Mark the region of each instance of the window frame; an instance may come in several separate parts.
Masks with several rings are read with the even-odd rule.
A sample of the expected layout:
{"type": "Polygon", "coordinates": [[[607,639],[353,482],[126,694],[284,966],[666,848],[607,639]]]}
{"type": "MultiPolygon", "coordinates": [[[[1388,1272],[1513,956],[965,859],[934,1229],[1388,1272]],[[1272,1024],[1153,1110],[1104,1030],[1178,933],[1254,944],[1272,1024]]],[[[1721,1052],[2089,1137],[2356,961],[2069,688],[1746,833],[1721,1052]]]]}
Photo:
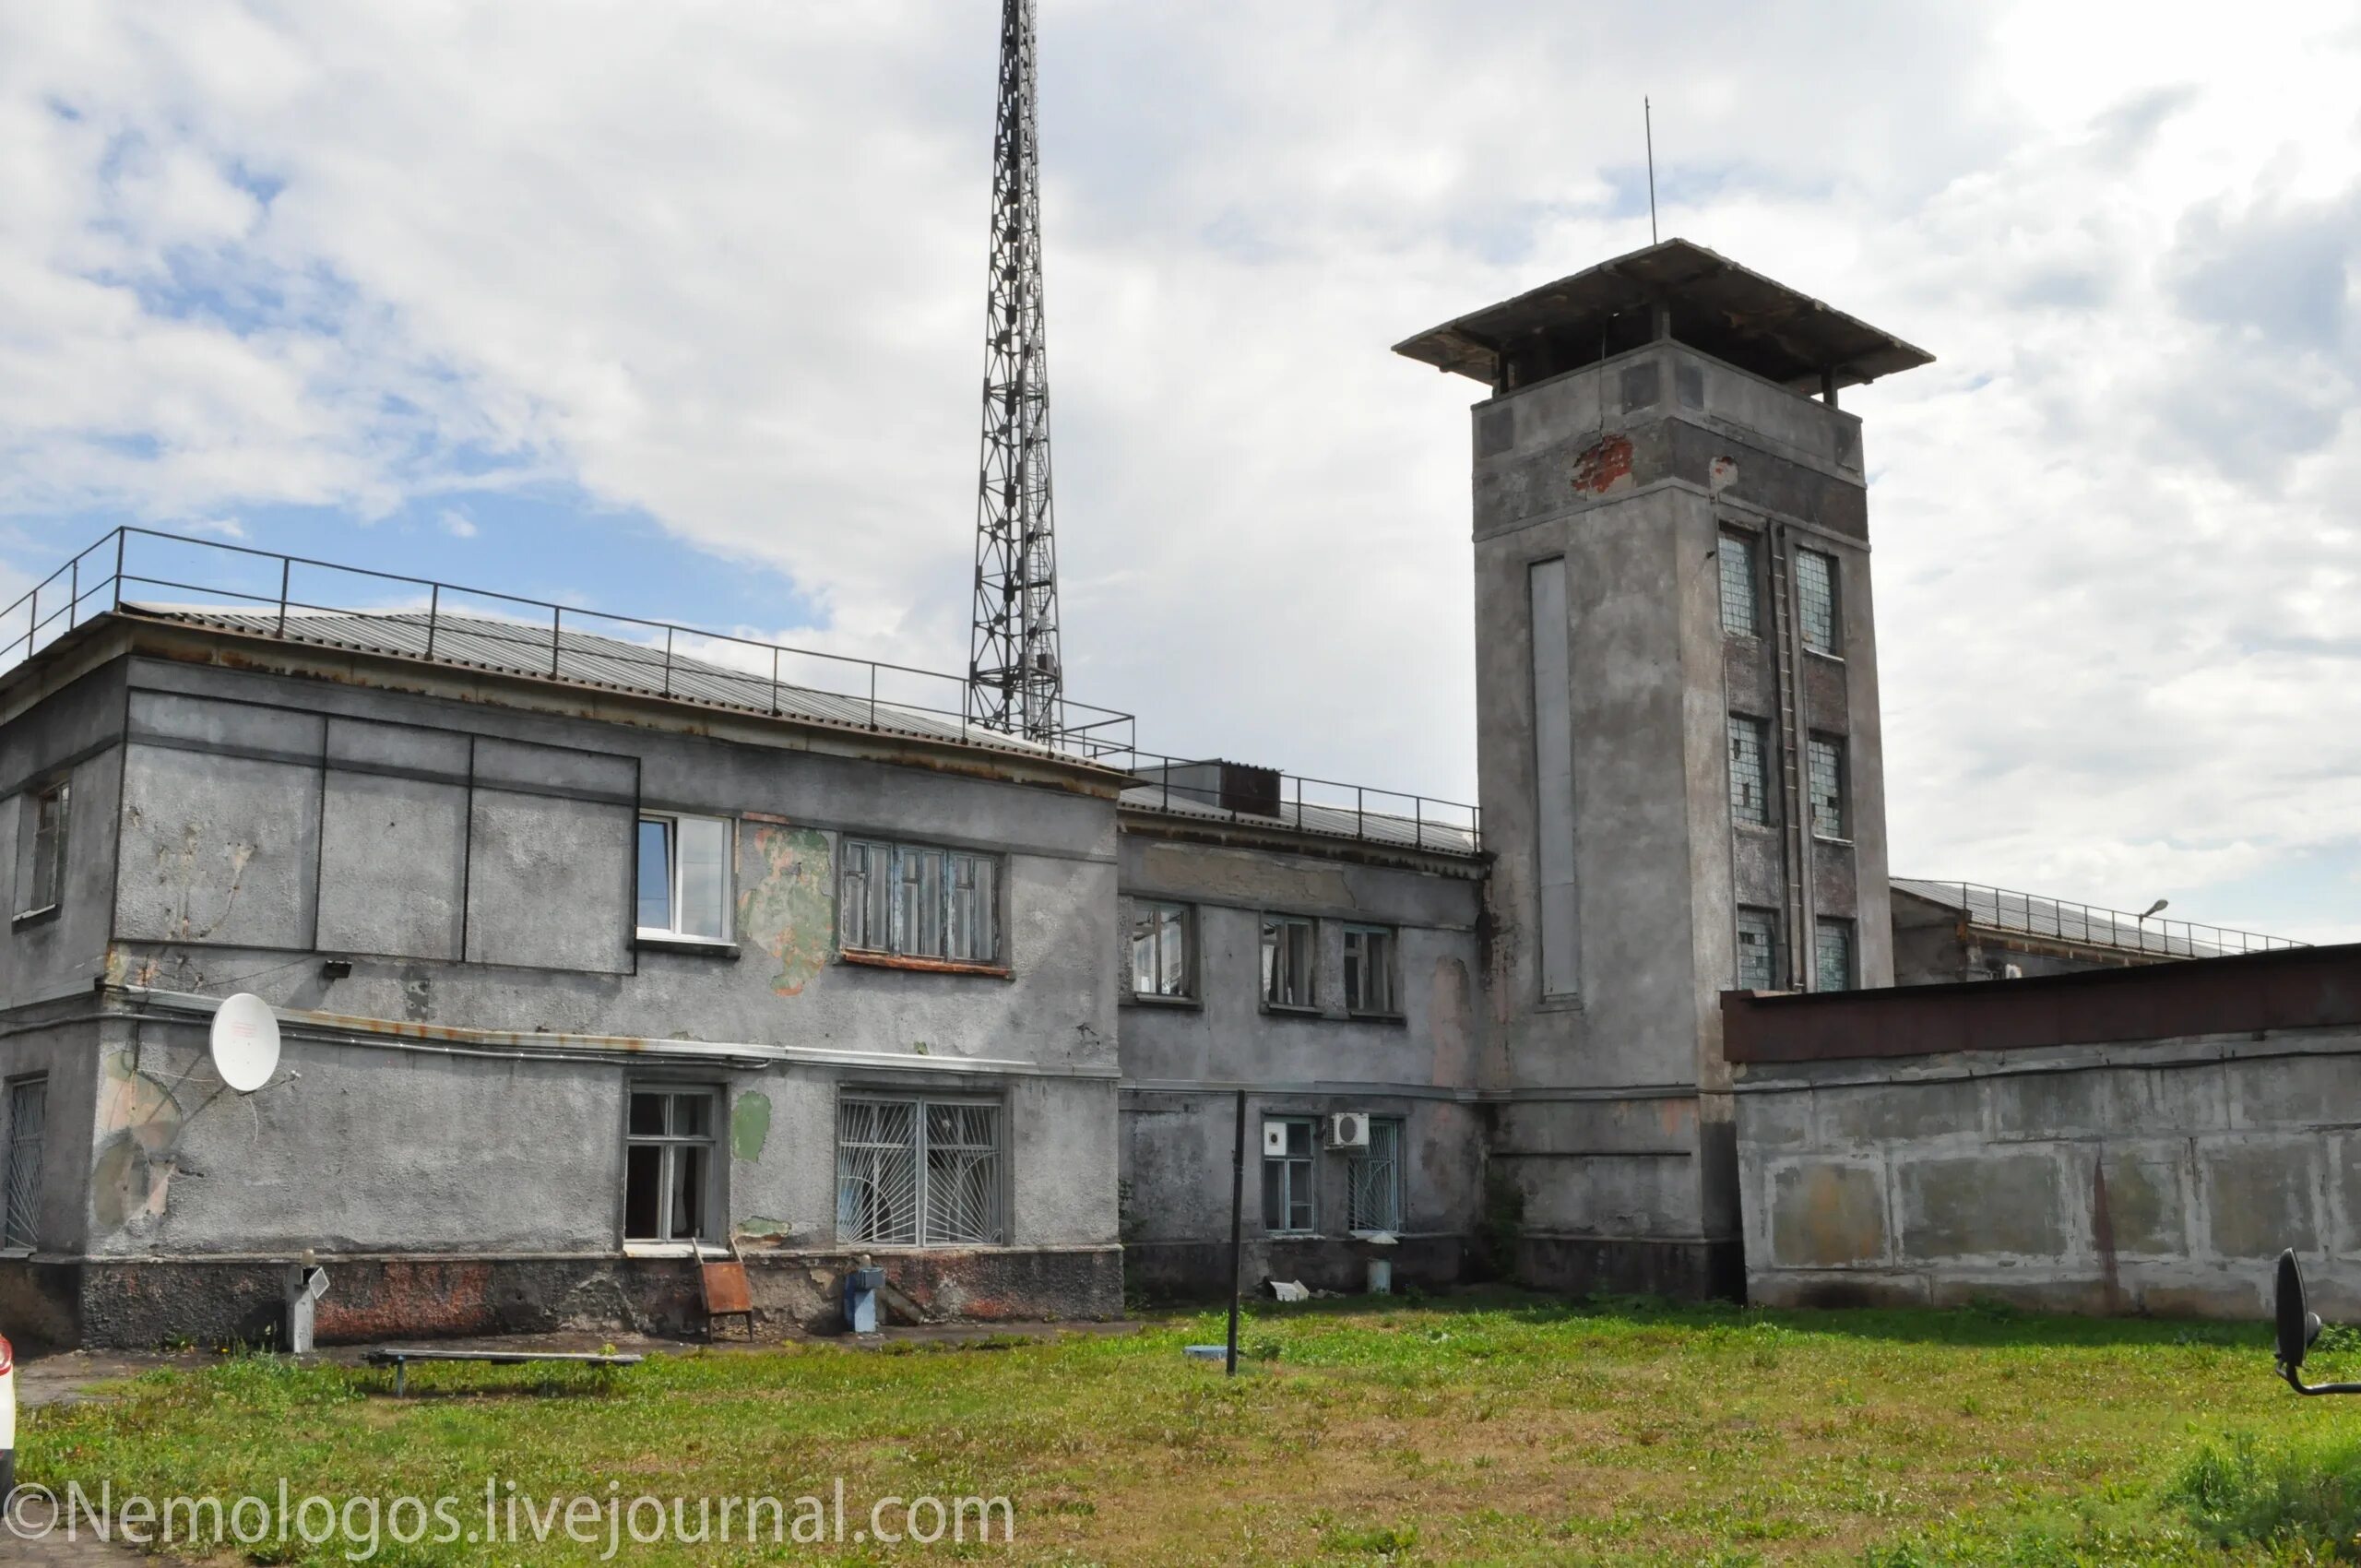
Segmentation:
{"type": "Polygon", "coordinates": [[[722,1123],[728,1112],[729,1091],[722,1085],[657,1078],[626,1080],[623,1111],[623,1167],[619,1240],[625,1252],[699,1252],[723,1245],[723,1218],[726,1208],[722,1123]],[[706,1155],[699,1198],[700,1215],[695,1235],[674,1234],[670,1198],[675,1187],[675,1161],[678,1150],[700,1148],[706,1155]],[[657,1200],[659,1235],[632,1235],[632,1150],[643,1147],[658,1148],[657,1200]],[[642,1133],[633,1130],[632,1114],[635,1100],[643,1094],[664,1097],[666,1128],[661,1133],[642,1133]],[[701,1134],[673,1132],[673,1105],[691,1097],[705,1099],[708,1111],[706,1133],[701,1134]]]}
{"type": "Polygon", "coordinates": [[[1349,1234],[1383,1232],[1400,1235],[1406,1221],[1406,1175],[1404,1151],[1406,1144],[1406,1117],[1397,1116],[1371,1116],[1369,1123],[1370,1140],[1369,1149],[1353,1151],[1347,1160],[1347,1228],[1349,1234]],[[1390,1134],[1392,1146],[1388,1154],[1387,1203],[1392,1211],[1389,1223],[1365,1225],[1362,1200],[1368,1167],[1377,1159],[1381,1129],[1390,1134]]]}
{"type": "Polygon", "coordinates": [[[1318,1167],[1319,1156],[1319,1118],[1307,1114],[1264,1114],[1262,1119],[1267,1141],[1267,1129],[1275,1123],[1304,1130],[1304,1153],[1270,1154],[1266,1140],[1264,1155],[1262,1216],[1266,1236],[1302,1237],[1319,1235],[1318,1167]],[[1275,1226],[1272,1222],[1273,1199],[1276,1195],[1283,1220],[1291,1219],[1296,1207],[1302,1207],[1306,1222],[1299,1227],[1285,1223],[1275,1226]],[[1300,1167],[1303,1198],[1300,1205],[1296,1204],[1296,1173],[1300,1167]],[[1275,1194],[1272,1182],[1274,1166],[1277,1167],[1281,1189],[1275,1194]]]}
{"type": "Polygon", "coordinates": [[[1729,811],[1734,826],[1770,827],[1776,822],[1772,808],[1771,728],[1766,720],[1733,711],[1727,717],[1727,751],[1729,811]],[[1738,764],[1741,732],[1751,742],[1756,763],[1754,776],[1761,800],[1755,814],[1750,814],[1741,807],[1738,764]]]}
{"type": "Polygon", "coordinates": [[[1805,778],[1812,837],[1829,842],[1846,843],[1851,841],[1851,812],[1849,751],[1846,737],[1826,732],[1814,732],[1807,735],[1805,778]],[[1824,751],[1833,766],[1833,827],[1823,825],[1817,764],[1824,751]]]}
{"type": "Polygon", "coordinates": [[[735,947],[735,883],[738,843],[737,818],[692,813],[641,809],[634,844],[634,931],[637,942],[723,949],[735,947]],[[720,935],[711,936],[681,930],[684,906],[682,890],[686,864],[681,852],[682,826],[685,822],[718,826],[722,834],[721,859],[720,935]],[[642,859],[640,837],[652,824],[665,827],[668,884],[666,897],[670,926],[654,928],[640,922],[645,888],[640,879],[642,859]]]}
{"type": "Polygon", "coordinates": [[[1257,978],[1261,1006],[1264,1011],[1285,1013],[1319,1013],[1318,978],[1320,965],[1318,921],[1312,917],[1264,911],[1260,917],[1257,978]],[[1282,928],[1299,928],[1304,931],[1301,996],[1280,1000],[1273,995],[1279,970],[1275,955],[1279,949],[1275,932],[1282,928]]]}
{"type": "Polygon", "coordinates": [[[1743,555],[1743,570],[1735,576],[1731,570],[1731,557],[1726,553],[1717,554],[1717,601],[1720,624],[1726,636],[1760,641],[1762,624],[1759,535],[1726,526],[1720,530],[1717,552],[1726,552],[1734,548],[1743,555]],[[1742,628],[1731,626],[1729,613],[1732,582],[1743,582],[1748,624],[1742,628]]]}
{"type": "Polygon", "coordinates": [[[1404,1016],[1400,1004],[1399,927],[1355,922],[1343,926],[1344,948],[1343,991],[1347,1013],[1355,1017],[1387,1019],[1404,1016]],[[1369,938],[1382,938],[1381,961],[1376,968],[1382,988],[1382,1005],[1369,1005],[1368,986],[1370,972],[1369,938]],[[1356,998],[1356,938],[1361,939],[1358,960],[1363,995],[1356,998]]]}
{"type": "Polygon", "coordinates": [[[48,1072],[42,1071],[9,1077],[0,1088],[0,1106],[6,1113],[6,1143],[0,1146],[0,1253],[22,1256],[39,1251],[42,1189],[45,1179],[48,1072]],[[20,1124],[19,1096],[31,1089],[40,1091],[42,1126],[28,1139],[20,1124]],[[17,1201],[19,1160],[28,1143],[31,1145],[27,1179],[31,1214],[20,1218],[17,1201]]]}
{"type": "Polygon", "coordinates": [[[1739,905],[1735,913],[1734,989],[1744,991],[1760,990],[1774,991],[1786,989],[1782,968],[1781,919],[1777,910],[1766,907],[1739,905]],[[1745,964],[1745,937],[1750,918],[1758,919],[1765,934],[1767,950],[1767,980],[1761,988],[1748,984],[1745,964]]]}
{"type": "Polygon", "coordinates": [[[1855,921],[1842,917],[1820,916],[1815,918],[1813,979],[1815,992],[1859,990],[1858,950],[1855,921]],[[1833,987],[1826,984],[1827,939],[1833,935],[1842,943],[1845,973],[1842,984],[1833,987]]]}
{"type": "Polygon", "coordinates": [[[1130,1000],[1157,1004],[1189,1004],[1198,1001],[1197,966],[1198,953],[1196,908],[1191,904],[1169,899],[1137,898],[1131,900],[1131,917],[1127,943],[1130,977],[1126,994],[1130,1000]],[[1176,990],[1160,990],[1165,968],[1162,960],[1168,928],[1160,917],[1176,916],[1169,929],[1175,931],[1181,948],[1176,990]],[[1151,970],[1160,989],[1146,992],[1139,989],[1142,921],[1152,919],[1156,921],[1147,936],[1153,946],[1151,970]]]}
{"type": "Polygon", "coordinates": [[[1002,852],[847,832],[839,837],[836,875],[836,951],[843,962],[887,967],[1007,976],[1005,897],[1007,856],[1002,852]],[[988,921],[989,956],[953,956],[954,937],[964,919],[971,928],[978,914],[988,921]],[[978,868],[989,868],[990,885],[977,900],[974,878],[978,868]],[[930,931],[941,951],[923,951],[930,931]],[[936,861],[931,885],[925,857],[936,861]],[[971,897],[964,910],[958,898],[963,891],[971,897]],[[913,859],[914,878],[906,868],[906,856],[913,859]],[[860,916],[858,936],[853,926],[856,912],[860,916]],[[906,899],[908,886],[920,890],[906,899]]]}
{"type": "Polygon", "coordinates": [[[19,812],[31,814],[30,820],[23,824],[18,854],[19,907],[12,911],[12,925],[30,923],[53,918],[62,909],[71,840],[72,790],[70,776],[60,775],[24,790],[19,812]],[[43,886],[42,860],[44,838],[48,843],[49,872],[43,886]],[[44,827],[41,817],[53,803],[55,810],[53,825],[44,827]],[[28,896],[39,901],[24,902],[28,896]]]}
{"type": "Polygon", "coordinates": [[[1845,649],[1841,564],[1832,552],[1799,545],[1796,552],[1795,585],[1797,636],[1806,652],[1834,659],[1843,659],[1845,649]],[[1804,564],[1808,557],[1825,564],[1828,610],[1828,636],[1824,644],[1814,640],[1809,613],[1804,564]]]}
{"type": "MultiPolygon", "coordinates": [[[[1009,1110],[1002,1096],[906,1091],[860,1087],[839,1090],[835,1116],[836,1194],[833,1224],[836,1245],[884,1250],[998,1247],[1011,1244],[1009,1110]],[[930,1111],[935,1109],[982,1111],[988,1114],[990,1129],[986,1224],[978,1237],[937,1235],[937,1205],[931,1189],[937,1179],[930,1111]],[[847,1223],[848,1183],[860,1179],[874,1182],[875,1173],[848,1170],[848,1146],[868,1149],[903,1148],[909,1162],[907,1239],[900,1224],[883,1233],[861,1234],[847,1223]],[[897,1146],[872,1139],[848,1146],[846,1137],[848,1109],[859,1105],[908,1109],[908,1142],[897,1146]]],[[[951,1146],[962,1152],[971,1152],[976,1145],[951,1146]]]]}

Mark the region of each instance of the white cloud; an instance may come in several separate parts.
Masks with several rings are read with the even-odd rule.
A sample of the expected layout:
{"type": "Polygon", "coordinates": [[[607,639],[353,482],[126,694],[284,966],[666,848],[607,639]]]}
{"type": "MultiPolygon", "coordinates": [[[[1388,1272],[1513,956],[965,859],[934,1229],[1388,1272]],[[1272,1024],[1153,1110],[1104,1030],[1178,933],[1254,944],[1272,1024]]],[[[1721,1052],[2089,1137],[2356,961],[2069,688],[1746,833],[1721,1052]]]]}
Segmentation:
{"type": "Polygon", "coordinates": [[[480,531],[478,526],[461,508],[445,508],[440,512],[438,520],[444,530],[453,537],[465,540],[477,538],[480,531]]]}
{"type": "MultiPolygon", "coordinates": [[[[2274,870],[2361,840],[2361,643],[2353,631],[2361,333],[2352,298],[2361,151],[2350,93],[2361,37],[2337,6],[2226,30],[2208,12],[2026,4],[2005,9],[1666,5],[1596,22],[1546,4],[1173,6],[1052,0],[1042,18],[1052,356],[1067,654],[1076,695],[1144,711],[1148,742],[1465,796],[1474,786],[1464,413],[1475,392],[1386,353],[1406,333],[1640,243],[1638,95],[1654,94],[1664,224],[1927,345],[1941,362],[1857,397],[1869,422],[1895,865],[2108,900],[2268,884],[2274,870]]],[[[993,19],[991,6],[913,0],[827,9],[753,6],[314,8],[193,0],[169,20],[133,6],[21,8],[0,44],[0,512],[215,516],[257,501],[323,502],[365,517],[463,488],[487,459],[571,481],[723,555],[787,568],[831,613],[830,647],[955,669],[965,659],[993,19]]],[[[2268,924],[2269,907],[2203,911],[2268,924]]]]}

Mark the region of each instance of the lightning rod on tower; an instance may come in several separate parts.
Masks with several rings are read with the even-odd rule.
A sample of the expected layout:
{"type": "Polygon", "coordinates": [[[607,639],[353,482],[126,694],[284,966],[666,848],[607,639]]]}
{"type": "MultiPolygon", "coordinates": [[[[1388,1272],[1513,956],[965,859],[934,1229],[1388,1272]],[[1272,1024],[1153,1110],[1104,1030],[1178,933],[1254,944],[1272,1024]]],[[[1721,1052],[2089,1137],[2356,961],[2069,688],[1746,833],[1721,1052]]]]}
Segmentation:
{"type": "Polygon", "coordinates": [[[972,655],[967,695],[967,719],[987,728],[1051,742],[1062,731],[1062,678],[1057,621],[1036,105],[1035,0],[1003,0],[995,137],[972,655]]]}

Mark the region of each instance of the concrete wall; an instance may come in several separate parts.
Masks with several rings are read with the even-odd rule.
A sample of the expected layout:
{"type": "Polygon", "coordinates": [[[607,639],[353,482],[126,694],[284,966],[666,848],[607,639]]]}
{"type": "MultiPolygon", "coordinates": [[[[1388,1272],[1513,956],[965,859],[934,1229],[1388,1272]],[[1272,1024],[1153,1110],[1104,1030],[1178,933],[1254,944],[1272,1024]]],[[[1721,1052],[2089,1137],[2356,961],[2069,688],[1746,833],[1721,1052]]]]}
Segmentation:
{"type": "Polygon", "coordinates": [[[1121,1007],[1123,1234],[1132,1278],[1144,1289],[1177,1294],[1214,1294],[1228,1288],[1236,1087],[1248,1087],[1247,1278],[1299,1278],[1328,1288],[1359,1288],[1362,1261],[1346,1239],[1347,1158],[1324,1150],[1316,1160],[1318,1236],[1266,1238],[1262,1219],[1260,1129],[1263,1117],[1358,1111],[1404,1119],[1405,1234],[1398,1260],[1406,1281],[1454,1279],[1479,1204],[1482,1123],[1475,1105],[1481,1031],[1477,995],[1480,864],[1440,856],[1388,862],[1356,849],[1234,830],[1225,842],[1194,838],[1149,814],[1126,812],[1121,845],[1123,907],[1117,941],[1127,944],[1132,902],[1145,897],[1188,905],[1198,937],[1192,996],[1183,1002],[1126,999],[1121,1007]],[[1260,1000],[1260,931],[1264,913],[1311,916],[1318,924],[1317,1015],[1273,1013],[1260,1000]],[[1351,1017],[1343,1005],[1343,927],[1348,922],[1394,926],[1398,934],[1399,1017],[1351,1017]]]}
{"type": "Polygon", "coordinates": [[[1813,1022],[1814,1007],[1753,1008],[1746,1047],[1790,1058],[1745,1063],[1736,1093],[1750,1299],[1772,1304],[1960,1303],[1986,1296],[2039,1309],[2252,1317],[2267,1311],[2272,1258],[2293,1245],[2328,1313],[2361,1313],[2361,948],[2304,950],[2277,964],[2235,959],[1889,993],[1863,1018],[1813,1022]],[[1991,1039],[1996,1050],[1914,1051],[1908,1013],[1940,1007],[1956,1034],[1991,1039]],[[1831,1054],[1807,1029],[1855,1030],[1889,1048],[1878,1056],[1831,1054]],[[2183,1014],[2194,1033],[2107,1039],[2138,1028],[2140,1012],[2183,1014]]]}

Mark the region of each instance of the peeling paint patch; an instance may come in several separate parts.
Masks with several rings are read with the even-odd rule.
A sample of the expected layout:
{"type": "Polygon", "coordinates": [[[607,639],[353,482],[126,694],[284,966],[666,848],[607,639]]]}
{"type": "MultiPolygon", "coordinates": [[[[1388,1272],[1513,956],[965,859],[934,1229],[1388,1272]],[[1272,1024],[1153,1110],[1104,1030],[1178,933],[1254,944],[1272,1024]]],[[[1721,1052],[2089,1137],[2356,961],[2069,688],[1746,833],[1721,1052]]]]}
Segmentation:
{"type": "Polygon", "coordinates": [[[183,1118],[178,1102],[165,1083],[139,1069],[132,1051],[116,1051],[105,1059],[99,1107],[100,1146],[93,1170],[92,1204],[96,1219],[104,1229],[148,1229],[163,1218],[171,1182],[177,1170],[177,1146],[183,1118]]]}
{"type": "Polygon", "coordinates": [[[731,1138],[733,1155],[739,1161],[759,1161],[766,1144],[772,1112],[771,1101],[766,1095],[758,1091],[747,1091],[737,1096],[732,1111],[731,1138]]]}
{"type": "Polygon", "coordinates": [[[1619,433],[1606,435],[1577,457],[1572,471],[1572,488],[1578,493],[1603,494],[1630,480],[1633,462],[1633,444],[1629,436],[1619,433]]]}
{"type": "Polygon", "coordinates": [[[770,985],[779,996],[794,996],[826,966],[834,935],[835,906],[829,842],[816,830],[786,826],[756,826],[742,838],[737,930],[742,943],[769,954],[779,965],[770,985]]]}
{"type": "Polygon", "coordinates": [[[790,1234],[791,1226],[789,1221],[765,1216],[753,1215],[745,1217],[737,1222],[734,1229],[737,1235],[756,1239],[768,1239],[790,1234]]]}

